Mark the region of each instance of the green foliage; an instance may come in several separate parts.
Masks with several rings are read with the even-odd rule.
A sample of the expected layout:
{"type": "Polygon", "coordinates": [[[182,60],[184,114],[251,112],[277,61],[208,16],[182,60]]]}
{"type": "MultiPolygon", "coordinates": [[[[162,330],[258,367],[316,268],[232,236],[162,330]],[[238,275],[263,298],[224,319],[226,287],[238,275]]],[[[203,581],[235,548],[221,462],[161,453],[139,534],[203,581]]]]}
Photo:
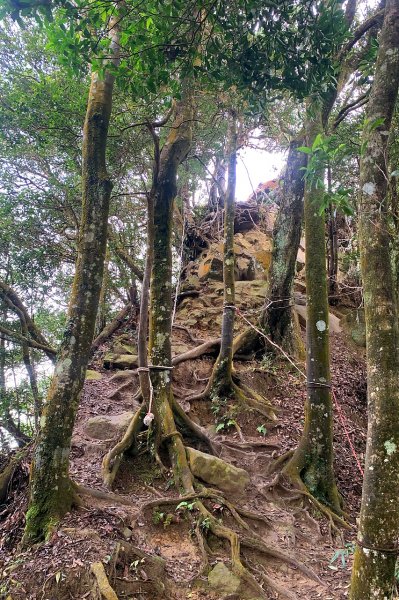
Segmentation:
{"type": "Polygon", "coordinates": [[[347,562],[349,556],[354,554],[355,549],[355,545],[352,541],[347,543],[345,543],[344,547],[336,550],[332,557],[330,561],[330,568],[337,569],[340,567],[343,569],[346,568],[347,562]],[[333,565],[337,562],[339,567],[333,565]]]}
{"type": "Polygon", "coordinates": [[[183,510],[193,511],[195,507],[196,502],[195,501],[193,502],[182,501],[177,505],[175,510],[178,511],[185,511],[183,510]]]}
{"type": "Polygon", "coordinates": [[[339,185],[334,189],[326,189],[326,184],[324,178],[327,167],[332,169],[344,161],[351,151],[345,143],[340,142],[338,136],[334,135],[328,136],[324,134],[318,134],[315,139],[311,147],[303,146],[299,147],[298,151],[305,153],[308,157],[307,167],[303,167],[305,180],[314,187],[325,191],[322,197],[320,205],[318,206],[319,214],[323,214],[326,209],[330,206],[334,206],[344,214],[349,215],[353,215],[354,211],[351,201],[353,194],[353,190],[345,188],[339,185]]]}
{"type": "Polygon", "coordinates": [[[171,525],[173,518],[173,514],[169,513],[165,513],[160,511],[156,509],[154,509],[152,517],[153,524],[156,525],[162,524],[165,529],[171,525]]]}
{"type": "Polygon", "coordinates": [[[264,438],[267,434],[267,429],[265,425],[266,424],[262,424],[256,427],[257,430],[264,438]]]}

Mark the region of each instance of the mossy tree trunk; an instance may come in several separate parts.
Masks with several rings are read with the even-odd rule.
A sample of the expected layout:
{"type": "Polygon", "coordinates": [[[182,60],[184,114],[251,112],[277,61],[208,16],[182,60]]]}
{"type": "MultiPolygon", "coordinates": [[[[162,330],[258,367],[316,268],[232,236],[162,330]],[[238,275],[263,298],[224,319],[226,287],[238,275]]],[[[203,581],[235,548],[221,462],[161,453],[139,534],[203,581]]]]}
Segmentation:
{"type": "Polygon", "coordinates": [[[153,185],[154,215],[153,263],[151,273],[149,343],[150,360],[152,365],[150,374],[153,390],[153,410],[155,417],[155,427],[157,435],[157,444],[163,443],[167,444],[177,486],[186,492],[192,490],[192,476],[187,462],[185,450],[180,433],[177,432],[172,408],[171,367],[172,267],[171,238],[174,201],[177,193],[177,175],[178,167],[188,154],[192,141],[193,103],[192,81],[183,81],[182,98],[176,105],[175,117],[167,139],[159,155],[159,165],[155,172],[153,185]]]}
{"type": "Polygon", "coordinates": [[[351,600],[392,598],[395,578],[395,566],[398,555],[399,507],[398,499],[399,493],[399,346],[398,317],[395,288],[390,259],[390,244],[387,219],[388,195],[387,141],[398,93],[399,79],[399,5],[397,0],[387,0],[373,85],[367,109],[367,122],[363,136],[365,148],[361,161],[359,212],[359,239],[364,296],[367,348],[368,415],[368,430],[364,479],[357,547],[355,553],[350,596],[351,600]],[[377,126],[372,125],[381,118],[384,122],[377,126]]]}
{"type": "MultiPolygon", "coordinates": [[[[154,194],[152,189],[147,197],[147,247],[145,267],[141,291],[140,311],[138,331],[138,364],[141,369],[146,369],[148,366],[148,347],[147,343],[150,281],[153,263],[154,243],[154,194]]],[[[150,398],[150,382],[148,373],[144,370],[140,370],[139,373],[140,386],[144,401],[148,406],[150,398]]],[[[157,168],[157,162],[155,159],[155,168],[157,168]]],[[[155,150],[157,153],[157,146],[155,150]]]]}
{"type": "Polygon", "coordinates": [[[229,119],[227,148],[228,158],[228,177],[227,188],[224,199],[224,247],[223,270],[224,294],[224,304],[222,320],[221,345],[219,355],[214,367],[212,378],[212,386],[210,392],[211,397],[223,397],[225,392],[229,392],[231,388],[233,364],[233,351],[235,304],[235,264],[234,241],[235,196],[236,184],[237,138],[235,113],[231,113],[229,119]]]}
{"type": "MultiPolygon", "coordinates": [[[[29,544],[47,538],[56,523],[71,507],[77,499],[73,485],[69,477],[69,459],[71,438],[80,396],[84,381],[94,330],[103,277],[103,271],[106,248],[108,212],[112,185],[106,169],[106,142],[111,111],[114,76],[108,72],[101,79],[96,72],[92,74],[86,116],[83,133],[82,162],[82,178],[83,188],[81,225],[78,241],[78,254],[68,313],[68,322],[58,356],[54,374],[41,420],[41,428],[34,454],[31,472],[29,509],[27,513],[24,541],[29,544]]],[[[110,23],[111,51],[114,56],[113,62],[117,65],[119,52],[117,18],[110,23]]]]}
{"type": "MultiPolygon", "coordinates": [[[[325,226],[324,214],[319,214],[325,189],[317,185],[316,180],[324,180],[324,169],[320,169],[305,185],[305,198],[304,202],[305,220],[307,312],[306,343],[307,369],[307,398],[305,406],[305,421],[302,436],[294,455],[285,468],[285,472],[295,479],[300,479],[314,496],[337,511],[340,511],[340,501],[333,470],[333,413],[330,384],[329,331],[329,311],[327,291],[325,226]]],[[[322,109],[314,104],[310,107],[307,131],[307,145],[311,146],[317,135],[323,132],[322,109]]]]}
{"type": "Polygon", "coordinates": [[[274,342],[283,347],[285,351],[295,354],[301,354],[301,342],[298,338],[298,330],[293,312],[293,285],[296,269],[296,264],[302,229],[304,188],[304,174],[303,169],[306,165],[307,159],[306,154],[297,150],[304,143],[303,136],[290,142],[286,168],[282,183],[280,207],[273,231],[273,244],[272,259],[268,275],[267,305],[261,317],[262,326],[274,342]]]}

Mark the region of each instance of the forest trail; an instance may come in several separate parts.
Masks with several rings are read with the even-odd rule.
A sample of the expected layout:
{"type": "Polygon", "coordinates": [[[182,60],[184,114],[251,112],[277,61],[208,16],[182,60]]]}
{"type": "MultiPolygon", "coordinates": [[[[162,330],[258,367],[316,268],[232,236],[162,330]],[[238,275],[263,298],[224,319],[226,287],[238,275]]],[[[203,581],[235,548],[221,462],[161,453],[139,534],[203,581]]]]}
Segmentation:
{"type": "MultiPolygon", "coordinates": [[[[73,480],[98,494],[83,494],[84,505],[64,518],[58,531],[48,542],[21,554],[15,544],[23,522],[23,510],[26,505],[26,473],[16,473],[12,508],[6,507],[1,560],[4,579],[11,583],[10,599],[100,598],[90,565],[102,560],[117,598],[156,598],[220,600],[246,599],[253,600],[258,597],[230,571],[228,548],[208,534],[209,573],[204,575],[205,549],[200,546],[193,505],[188,501],[176,509],[179,502],[142,509],[148,503],[178,496],[169,473],[164,473],[147,457],[145,432],[140,434],[141,448],[139,455],[124,460],[111,492],[104,487],[100,469],[103,456],[120,438],[138,404],[132,399],[138,388],[136,334],[134,323],[129,319],[95,355],[84,388],[72,441],[71,473],[73,480]]],[[[228,402],[217,404],[204,400],[189,402],[185,399],[201,391],[212,370],[215,352],[211,347],[210,354],[179,363],[173,370],[174,395],[195,422],[203,427],[217,445],[222,460],[248,473],[249,480],[238,470],[220,496],[206,501],[209,511],[234,529],[238,527],[223,499],[242,509],[257,514],[258,518],[244,518],[244,522],[271,550],[286,553],[286,559],[243,547],[244,562],[259,572],[259,581],[271,581],[264,588],[268,598],[344,600],[348,592],[354,531],[332,532],[331,525],[304,497],[274,490],[272,483],[275,475],[269,471],[274,459],[295,446],[302,430],[305,386],[298,372],[280,355],[259,361],[252,355],[234,361],[237,377],[271,402],[278,415],[276,423],[268,422],[258,413],[228,402]],[[297,561],[309,569],[306,575],[289,560],[297,561]]],[[[335,456],[339,487],[351,522],[358,508],[361,492],[361,475],[346,437],[348,433],[362,462],[365,442],[366,416],[365,368],[362,349],[356,346],[338,323],[331,338],[334,393],[339,406],[335,413],[335,456]]],[[[173,355],[179,356],[218,336],[223,299],[218,248],[210,247],[194,260],[181,286],[173,337],[173,355]]],[[[264,300],[270,247],[264,234],[255,227],[237,234],[237,297],[240,313],[253,322],[264,300]]],[[[213,488],[212,465],[201,466],[204,485],[213,488]]],[[[304,298],[304,283],[297,279],[296,299],[304,298]]],[[[243,323],[237,317],[236,330],[242,329],[243,323]]]]}

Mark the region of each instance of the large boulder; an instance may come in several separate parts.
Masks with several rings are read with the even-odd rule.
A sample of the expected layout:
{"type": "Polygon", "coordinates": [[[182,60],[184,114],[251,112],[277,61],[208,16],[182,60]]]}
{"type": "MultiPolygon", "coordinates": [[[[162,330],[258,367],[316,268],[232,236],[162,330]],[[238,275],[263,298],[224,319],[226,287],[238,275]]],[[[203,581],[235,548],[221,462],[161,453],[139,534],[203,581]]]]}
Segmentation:
{"type": "Polygon", "coordinates": [[[208,584],[211,589],[218,593],[219,597],[223,598],[231,595],[238,594],[241,583],[240,579],[229,570],[223,562],[218,562],[208,574],[208,584]]]}
{"type": "Polygon", "coordinates": [[[134,414],[133,412],[129,411],[128,412],[124,412],[117,415],[98,415],[89,419],[86,423],[84,429],[86,434],[92,438],[102,440],[110,439],[122,435],[127,428],[134,414]]]}
{"type": "Polygon", "coordinates": [[[221,459],[202,452],[192,448],[188,447],[187,452],[188,459],[191,470],[194,475],[206,483],[216,486],[222,490],[228,492],[239,493],[243,493],[245,488],[248,484],[250,479],[248,474],[244,469],[238,468],[228,463],[221,459]]]}

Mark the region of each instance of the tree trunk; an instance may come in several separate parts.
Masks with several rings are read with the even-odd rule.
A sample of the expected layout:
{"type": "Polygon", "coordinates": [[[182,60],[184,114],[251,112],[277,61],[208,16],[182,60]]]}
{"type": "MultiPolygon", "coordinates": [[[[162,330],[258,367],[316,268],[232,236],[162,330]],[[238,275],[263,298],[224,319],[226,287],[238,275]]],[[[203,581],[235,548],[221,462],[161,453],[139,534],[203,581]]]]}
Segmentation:
{"type": "Polygon", "coordinates": [[[109,279],[109,251],[107,247],[105,258],[102,283],[99,300],[98,309],[96,320],[95,331],[95,337],[99,337],[98,336],[104,329],[106,325],[106,298],[108,289],[109,279]]]}
{"type": "MultiPolygon", "coordinates": [[[[25,543],[31,543],[47,538],[58,521],[71,507],[76,499],[76,494],[69,476],[69,459],[71,438],[80,396],[84,381],[93,337],[103,274],[107,234],[107,223],[112,185],[106,169],[106,144],[111,111],[114,76],[107,72],[102,79],[96,72],[92,74],[87,110],[83,133],[82,164],[83,190],[81,226],[78,243],[78,254],[68,313],[69,319],[59,353],[55,371],[41,419],[41,429],[35,451],[31,471],[30,496],[29,509],[26,516],[25,543]]],[[[110,22],[109,34],[111,38],[110,52],[114,55],[113,63],[117,65],[119,52],[118,16],[110,22]]]]}
{"type": "MultiPolygon", "coordinates": [[[[329,311],[327,291],[325,230],[325,217],[319,211],[324,193],[323,189],[314,182],[318,179],[324,180],[324,169],[319,169],[312,180],[305,184],[305,209],[306,277],[307,301],[307,399],[305,406],[305,421],[302,436],[294,455],[285,468],[286,472],[294,478],[302,480],[312,494],[336,511],[340,511],[340,500],[335,481],[333,467],[333,420],[331,392],[329,346],[329,311]]],[[[317,135],[323,131],[321,106],[311,106],[312,114],[308,121],[307,134],[307,145],[311,146],[317,135]]]]}
{"type": "MultiPolygon", "coordinates": [[[[0,400],[3,407],[3,411],[4,415],[0,421],[0,427],[3,427],[16,441],[19,447],[25,446],[30,440],[29,436],[22,432],[13,419],[9,407],[7,406],[6,389],[5,366],[6,353],[5,348],[5,340],[0,338],[0,400]]],[[[6,309],[3,313],[3,319],[6,320],[7,316],[6,309]]],[[[0,502],[2,501],[0,496],[0,502]]]]}
{"type": "Polygon", "coordinates": [[[398,499],[399,491],[398,473],[399,469],[399,340],[397,307],[395,289],[390,262],[390,253],[387,217],[388,202],[387,141],[399,87],[399,5],[397,0],[387,0],[375,75],[367,111],[367,122],[363,135],[365,150],[361,162],[359,213],[359,240],[364,296],[367,344],[368,430],[364,479],[357,548],[355,553],[350,596],[351,600],[362,600],[366,598],[381,600],[392,597],[398,551],[399,509],[398,499]],[[377,119],[383,119],[383,125],[373,126],[377,119]]]}
{"type": "MultiPolygon", "coordinates": [[[[329,304],[333,306],[338,303],[338,254],[337,220],[334,208],[330,204],[327,215],[328,237],[328,250],[327,254],[328,270],[328,292],[329,304]]],[[[331,193],[332,182],[331,181],[331,167],[328,165],[327,179],[328,193],[331,193]]]]}
{"type": "Polygon", "coordinates": [[[23,344],[22,347],[23,360],[28,376],[32,393],[34,406],[34,419],[36,432],[38,430],[40,415],[42,409],[42,405],[37,383],[37,378],[35,369],[30,352],[28,344],[23,344]]]}
{"type": "Polygon", "coordinates": [[[158,439],[157,444],[163,442],[167,443],[176,483],[184,491],[192,490],[192,476],[189,468],[183,443],[180,435],[177,431],[172,409],[171,364],[172,268],[171,237],[174,200],[177,192],[177,171],[180,164],[186,157],[192,143],[192,125],[193,115],[192,82],[187,80],[183,82],[182,99],[177,103],[175,118],[168,137],[159,157],[159,166],[153,186],[154,196],[154,226],[153,261],[151,275],[149,343],[149,349],[152,366],[150,372],[153,389],[153,410],[158,439]]]}
{"type": "MultiPolygon", "coordinates": [[[[154,243],[154,190],[151,191],[147,199],[147,248],[144,274],[142,284],[138,333],[138,364],[140,369],[144,369],[148,368],[148,348],[147,343],[149,312],[149,297],[151,274],[153,265],[154,243]]],[[[150,399],[151,395],[149,373],[144,370],[139,370],[139,376],[140,386],[143,397],[143,402],[145,402],[149,410],[150,399]]],[[[156,164],[153,168],[157,168],[156,164]]]]}
{"type": "Polygon", "coordinates": [[[262,326],[273,341],[284,348],[287,352],[295,354],[302,354],[302,342],[298,337],[298,333],[293,312],[293,283],[295,275],[297,257],[301,235],[303,215],[304,180],[303,168],[306,167],[307,159],[306,154],[296,149],[303,144],[303,136],[291,141],[286,166],[281,193],[281,202],[273,233],[273,245],[272,260],[268,276],[268,281],[267,305],[261,317],[262,326]]]}
{"type": "Polygon", "coordinates": [[[219,208],[223,208],[224,199],[225,193],[225,184],[226,168],[225,161],[219,157],[216,157],[214,170],[210,187],[208,202],[208,212],[216,212],[219,208]]]}
{"type": "Polygon", "coordinates": [[[235,265],[234,242],[235,197],[236,183],[236,163],[237,143],[236,120],[235,114],[231,114],[229,119],[228,140],[227,144],[228,154],[228,182],[224,200],[224,255],[223,266],[224,302],[220,352],[214,368],[212,387],[210,393],[211,397],[224,395],[224,392],[230,390],[232,378],[235,304],[235,265]]]}

